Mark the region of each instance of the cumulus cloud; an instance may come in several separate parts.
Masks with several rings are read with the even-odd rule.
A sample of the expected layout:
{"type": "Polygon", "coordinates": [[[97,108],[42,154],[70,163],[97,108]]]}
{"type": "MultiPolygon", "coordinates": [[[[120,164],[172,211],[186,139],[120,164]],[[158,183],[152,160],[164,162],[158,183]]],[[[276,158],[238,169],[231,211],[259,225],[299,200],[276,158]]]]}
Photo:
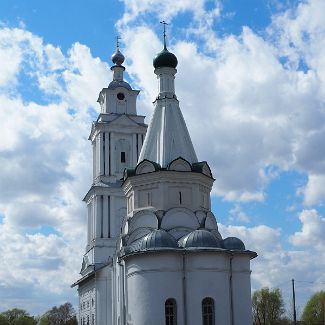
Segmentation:
{"type": "Polygon", "coordinates": [[[173,19],[173,18],[181,13],[185,12],[189,12],[193,14],[194,20],[201,22],[204,20],[211,25],[213,18],[219,16],[220,14],[221,5],[218,1],[214,1],[213,9],[209,10],[206,9],[207,0],[199,0],[194,2],[190,0],[180,0],[176,2],[172,0],[161,2],[154,0],[142,0],[136,1],[128,0],[124,0],[125,10],[123,17],[118,21],[119,27],[123,24],[128,24],[139,18],[148,13],[153,13],[158,16],[160,20],[167,19],[168,21],[173,19]]]}
{"type": "Polygon", "coordinates": [[[305,306],[306,301],[313,291],[322,289],[320,283],[324,283],[325,279],[323,271],[325,264],[324,241],[324,220],[318,216],[315,210],[301,211],[300,218],[302,222],[302,229],[288,238],[284,237],[283,231],[263,225],[251,227],[237,226],[226,226],[219,223],[219,230],[223,237],[234,236],[239,237],[245,244],[246,248],[257,252],[258,257],[252,260],[251,264],[252,270],[252,290],[256,290],[262,287],[279,287],[282,291],[286,304],[290,305],[291,297],[291,279],[301,280],[311,283],[306,287],[302,287],[298,285],[296,289],[297,299],[297,305],[300,310],[305,306]],[[295,245],[303,247],[305,250],[298,250],[293,247],[286,247],[286,238],[295,245]]]}
{"type": "MultiPolygon", "coordinates": [[[[208,22],[201,26],[195,18],[185,26],[188,38],[180,40],[173,36],[180,31],[172,25],[183,9],[176,9],[169,18],[171,23],[169,27],[169,50],[176,54],[179,62],[176,78],[176,92],[199,159],[208,161],[216,178],[213,193],[228,201],[247,202],[261,202],[267,200],[268,185],[283,172],[293,171],[306,176],[307,181],[303,186],[296,184],[297,196],[302,195],[305,205],[321,204],[325,200],[324,183],[324,130],[325,120],[324,79],[325,35],[323,11],[324,2],[320,0],[308,0],[290,8],[282,2],[265,33],[257,33],[245,26],[238,35],[225,35],[221,39],[208,22]]],[[[223,237],[236,236],[244,240],[247,248],[257,250],[259,257],[252,262],[253,290],[265,286],[273,287],[285,282],[287,287],[281,287],[288,299],[290,295],[290,281],[292,277],[312,282],[325,282],[322,272],[325,266],[324,243],[320,239],[317,251],[319,258],[315,259],[314,254],[315,241],[302,244],[311,233],[317,238],[324,233],[320,217],[310,212],[301,212],[300,218],[302,228],[290,237],[282,230],[263,225],[252,227],[219,225],[223,237]]],[[[129,62],[128,70],[132,79],[146,94],[139,103],[150,115],[153,107],[148,106],[148,99],[154,100],[156,93],[152,68],[141,61],[142,47],[151,55],[161,50],[162,44],[149,22],[141,19],[144,13],[160,18],[163,10],[158,10],[153,1],[142,1],[134,7],[127,1],[123,1],[129,10],[118,24],[125,41],[125,52],[129,62]]],[[[248,221],[248,216],[236,204],[229,214],[234,221],[248,221]]],[[[298,298],[301,308],[315,287],[309,286],[298,298]]],[[[222,7],[218,3],[219,13],[213,19],[223,19],[222,7]]],[[[194,8],[187,8],[191,12],[194,18],[194,8]]]]}
{"type": "MultiPolygon", "coordinates": [[[[265,200],[265,190],[274,176],[267,171],[273,166],[278,167],[278,171],[297,170],[307,174],[311,180],[305,189],[306,203],[314,204],[322,201],[325,196],[319,185],[325,172],[323,163],[325,152],[319,149],[324,144],[323,127],[325,121],[324,98],[321,94],[323,69],[320,59],[325,48],[317,45],[324,39],[323,19],[317,14],[318,19],[304,27],[305,17],[312,17],[320,1],[311,1],[275,16],[266,36],[258,35],[246,26],[240,35],[229,35],[219,40],[214,33],[214,40],[209,42],[215,49],[213,53],[204,51],[205,46],[199,46],[194,41],[181,41],[173,39],[170,49],[177,55],[179,62],[176,83],[177,94],[199,158],[209,161],[216,179],[214,192],[226,199],[246,202],[265,200]],[[298,64],[292,64],[296,54],[287,51],[294,38],[296,51],[304,58],[308,56],[308,69],[304,70],[298,64]],[[310,36],[305,40],[302,35],[307,27],[310,36]],[[312,180],[316,174],[320,176],[316,182],[312,180]]],[[[150,1],[143,1],[141,7],[134,8],[126,2],[126,8],[132,8],[133,18],[120,25],[125,40],[127,57],[129,58],[129,73],[133,79],[146,93],[143,106],[149,111],[148,102],[149,96],[153,101],[155,94],[152,67],[144,64],[140,57],[143,53],[157,53],[162,47],[151,27],[144,22],[136,27],[132,22],[144,12],[159,15],[150,1]]],[[[181,13],[182,9],[174,10],[174,15],[181,13]]],[[[203,36],[200,41],[205,45],[207,41],[203,36]]]]}
{"type": "MultiPolygon", "coordinates": [[[[179,60],[176,89],[180,104],[199,158],[208,161],[216,179],[213,193],[229,201],[247,202],[266,200],[268,184],[283,171],[296,170],[308,176],[308,182],[300,190],[307,205],[322,203],[325,197],[324,138],[324,80],[325,72],[324,19],[321,14],[323,5],[321,0],[311,0],[274,17],[266,36],[261,36],[245,26],[239,35],[229,35],[219,38],[211,27],[216,19],[222,19],[222,10],[218,1],[212,9],[206,9],[206,1],[168,1],[164,3],[152,0],[133,1],[125,0],[125,14],[117,24],[123,33],[127,70],[134,84],[142,91],[138,107],[140,113],[150,116],[153,107],[149,104],[156,96],[156,83],[151,62],[153,55],[162,49],[162,42],[145,18],[152,14],[172,21],[179,13],[191,12],[194,20],[185,27],[193,39],[185,41],[172,38],[168,46],[177,56],[179,60]]],[[[66,288],[76,279],[85,240],[85,209],[80,201],[91,182],[91,151],[87,138],[98,94],[110,78],[105,64],[93,56],[85,45],[75,43],[66,54],[52,44],[44,44],[42,39],[23,29],[0,28],[0,63],[10,58],[11,65],[0,67],[0,118],[2,125],[2,136],[0,140],[0,214],[3,218],[0,228],[0,251],[5,262],[0,271],[0,290],[9,297],[9,292],[22,292],[28,285],[32,298],[20,294],[22,307],[42,311],[43,302],[36,299],[36,291],[55,293],[58,300],[70,292],[66,288]],[[22,73],[38,91],[39,98],[28,98],[20,87],[22,73]],[[38,233],[43,226],[51,227],[56,231],[48,235],[38,233]],[[52,282],[52,278],[61,278],[60,284],[52,282]]],[[[251,227],[219,226],[222,236],[239,236],[251,250],[258,249],[259,257],[253,261],[253,286],[272,285],[282,282],[283,274],[313,280],[322,278],[325,256],[321,249],[324,244],[320,239],[324,221],[315,210],[306,210],[299,215],[303,227],[288,239],[294,247],[284,248],[281,229],[274,229],[265,225],[251,227]],[[315,261],[312,252],[315,245],[321,258],[315,261]]],[[[249,221],[249,217],[237,205],[231,213],[242,221],[249,221]]]]}
{"type": "Polygon", "coordinates": [[[316,210],[312,209],[313,210],[304,210],[299,214],[299,218],[302,224],[302,229],[291,236],[290,240],[295,246],[308,247],[312,246],[315,250],[323,251],[325,246],[325,218],[320,216],[316,210]]]}
{"type": "Polygon", "coordinates": [[[307,205],[311,205],[323,202],[325,195],[325,175],[323,174],[309,174],[308,177],[308,181],[306,186],[302,189],[301,188],[303,195],[304,193],[304,200],[307,205]]]}
{"type": "Polygon", "coordinates": [[[241,207],[237,204],[236,203],[235,207],[229,210],[229,222],[232,223],[236,221],[247,223],[251,222],[250,221],[250,217],[243,211],[242,211],[241,207]]]}
{"type": "Polygon", "coordinates": [[[20,298],[20,307],[39,312],[55,303],[59,303],[76,294],[68,286],[77,279],[86,237],[86,211],[81,200],[91,183],[91,147],[87,140],[94,113],[97,109],[96,102],[99,90],[107,85],[109,72],[105,64],[93,56],[87,47],[78,43],[73,44],[67,54],[50,44],[45,44],[41,38],[25,30],[17,28],[0,28],[0,58],[12,57],[12,63],[8,69],[1,64],[0,97],[0,117],[2,124],[2,136],[0,140],[0,213],[2,220],[0,227],[0,252],[3,262],[0,273],[0,284],[2,297],[9,297],[2,309],[9,305],[15,291],[20,298]],[[34,90],[32,98],[22,89],[22,85],[26,85],[26,79],[34,90]],[[37,291],[47,297],[49,304],[45,305],[41,299],[35,298],[37,291]],[[27,284],[29,296],[18,294],[27,284]],[[52,280],[61,278],[59,282],[52,280]]]}

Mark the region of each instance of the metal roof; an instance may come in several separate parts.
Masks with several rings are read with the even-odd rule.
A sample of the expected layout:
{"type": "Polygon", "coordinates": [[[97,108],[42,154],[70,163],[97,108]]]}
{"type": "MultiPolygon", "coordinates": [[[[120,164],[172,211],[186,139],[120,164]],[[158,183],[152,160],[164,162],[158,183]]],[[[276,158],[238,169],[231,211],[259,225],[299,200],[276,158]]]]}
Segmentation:
{"type": "Polygon", "coordinates": [[[199,229],[193,231],[187,235],[180,239],[178,243],[180,247],[186,248],[191,247],[212,247],[221,248],[222,246],[221,241],[216,238],[210,231],[203,229],[199,229]]]}
{"type": "Polygon", "coordinates": [[[244,244],[239,238],[235,237],[229,237],[223,240],[223,245],[225,249],[234,250],[244,250],[246,249],[244,244]]]}

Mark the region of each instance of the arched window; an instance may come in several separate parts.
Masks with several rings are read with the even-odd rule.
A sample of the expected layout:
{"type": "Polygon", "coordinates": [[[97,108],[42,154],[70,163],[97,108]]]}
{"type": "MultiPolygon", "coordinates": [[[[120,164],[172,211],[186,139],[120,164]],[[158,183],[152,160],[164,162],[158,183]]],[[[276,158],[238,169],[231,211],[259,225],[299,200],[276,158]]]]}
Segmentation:
{"type": "Polygon", "coordinates": [[[212,298],[208,297],[207,297],[202,300],[202,315],[203,325],[214,325],[215,323],[215,310],[214,301],[212,298]]]}
{"type": "Polygon", "coordinates": [[[168,325],[176,325],[177,323],[177,309],[176,300],[172,298],[170,298],[166,300],[165,305],[165,324],[168,325]]]}

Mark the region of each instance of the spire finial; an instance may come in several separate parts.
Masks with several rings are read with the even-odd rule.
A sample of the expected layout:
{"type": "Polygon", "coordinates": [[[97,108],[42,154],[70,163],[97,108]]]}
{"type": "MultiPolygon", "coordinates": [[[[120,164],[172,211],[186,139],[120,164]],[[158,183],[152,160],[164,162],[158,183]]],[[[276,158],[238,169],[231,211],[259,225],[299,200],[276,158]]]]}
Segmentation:
{"type": "Polygon", "coordinates": [[[166,41],[166,25],[168,25],[168,23],[164,20],[159,23],[163,24],[164,32],[163,31],[164,41],[164,50],[167,50],[166,41]]]}

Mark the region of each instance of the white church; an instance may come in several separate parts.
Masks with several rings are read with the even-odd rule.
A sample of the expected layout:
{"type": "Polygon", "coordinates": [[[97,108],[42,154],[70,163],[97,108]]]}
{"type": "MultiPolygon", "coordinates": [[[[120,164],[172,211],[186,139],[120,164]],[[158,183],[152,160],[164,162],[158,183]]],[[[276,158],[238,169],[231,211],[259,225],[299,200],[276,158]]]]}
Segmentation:
{"type": "Polygon", "coordinates": [[[164,33],[164,48],[153,60],[154,71],[158,80],[158,92],[154,104],[154,111],[148,130],[143,116],[137,114],[136,103],[139,90],[134,90],[124,79],[124,57],[118,47],[112,58],[113,79],[108,86],[100,91],[98,101],[102,110],[92,126],[89,138],[93,148],[93,184],[84,199],[88,210],[87,244],[80,273],[82,277],[71,286],[78,286],[79,300],[79,325],[252,325],[251,307],[250,260],[258,255],[254,252],[246,249],[243,241],[234,237],[222,238],[215,217],[211,211],[210,194],[214,180],[207,162],[198,160],[175,93],[175,77],[178,60],[175,55],[167,50],[164,33]]]}

